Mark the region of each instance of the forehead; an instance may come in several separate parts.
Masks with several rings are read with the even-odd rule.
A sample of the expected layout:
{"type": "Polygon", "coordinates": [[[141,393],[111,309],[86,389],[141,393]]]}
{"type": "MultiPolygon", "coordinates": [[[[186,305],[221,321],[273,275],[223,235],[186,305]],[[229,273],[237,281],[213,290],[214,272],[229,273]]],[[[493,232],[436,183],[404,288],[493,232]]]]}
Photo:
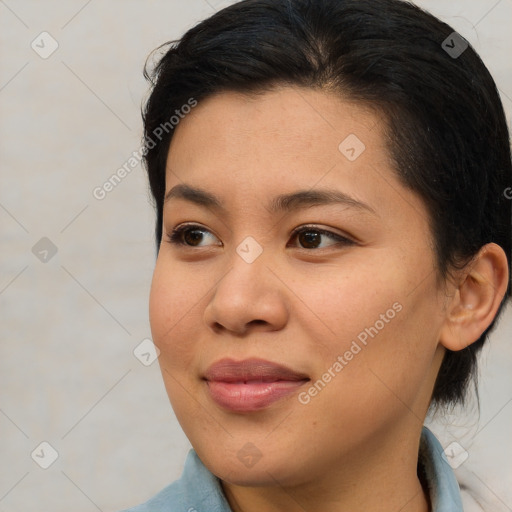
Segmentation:
{"type": "Polygon", "coordinates": [[[390,212],[403,214],[411,208],[421,215],[426,216],[422,201],[399,183],[386,145],[385,124],[379,112],[366,106],[349,101],[332,92],[294,87],[281,87],[261,94],[251,95],[233,92],[219,93],[200,102],[176,127],[169,149],[166,176],[166,195],[177,185],[184,184],[207,190],[228,204],[236,204],[239,209],[249,208],[252,203],[267,204],[268,198],[303,190],[323,188],[335,189],[366,204],[384,218],[390,212]]]}
{"type": "MultiPolygon", "coordinates": [[[[353,169],[357,168],[359,157],[364,161],[369,157],[375,161],[389,160],[382,133],[384,126],[377,112],[365,106],[344,100],[340,95],[331,92],[295,87],[279,87],[267,92],[251,95],[233,92],[218,93],[201,101],[176,127],[169,149],[168,169],[186,168],[188,172],[205,164],[211,168],[212,162],[232,174],[258,168],[259,172],[253,176],[263,176],[264,169],[270,169],[279,176],[292,175],[304,167],[326,171],[336,164],[350,162],[353,169]]],[[[222,172],[217,166],[215,172],[222,172]]]]}

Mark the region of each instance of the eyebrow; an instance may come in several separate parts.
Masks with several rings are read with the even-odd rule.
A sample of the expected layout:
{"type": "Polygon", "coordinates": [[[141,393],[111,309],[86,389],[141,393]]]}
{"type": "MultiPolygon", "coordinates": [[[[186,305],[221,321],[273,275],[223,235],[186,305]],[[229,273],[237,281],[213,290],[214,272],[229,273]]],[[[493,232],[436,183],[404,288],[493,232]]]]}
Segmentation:
{"type": "MultiPolygon", "coordinates": [[[[272,214],[283,212],[288,212],[294,210],[320,205],[341,204],[353,208],[366,211],[375,215],[377,215],[374,209],[367,204],[356,199],[345,193],[335,189],[312,189],[310,190],[302,190],[292,193],[278,195],[270,201],[268,209],[272,214]]],[[[168,201],[172,198],[176,198],[188,201],[198,205],[217,210],[227,211],[222,202],[216,195],[205,190],[185,184],[179,184],[175,186],[165,195],[164,202],[168,201]]]]}

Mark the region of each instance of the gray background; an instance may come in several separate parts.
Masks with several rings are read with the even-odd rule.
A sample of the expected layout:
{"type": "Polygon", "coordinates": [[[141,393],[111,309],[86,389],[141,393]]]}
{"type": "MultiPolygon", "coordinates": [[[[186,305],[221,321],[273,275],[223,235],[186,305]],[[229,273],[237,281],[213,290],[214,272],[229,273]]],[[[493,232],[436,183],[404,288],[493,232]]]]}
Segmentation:
{"type": "MultiPolygon", "coordinates": [[[[154,258],[153,213],[143,170],[139,164],[101,201],[92,194],[140,148],[141,131],[140,106],[148,90],[141,71],[148,52],[163,42],[179,37],[186,29],[228,3],[210,0],[153,1],[117,0],[30,1],[0,0],[0,143],[1,165],[0,200],[1,249],[0,280],[1,347],[0,362],[0,512],[63,511],[116,511],[144,500],[178,477],[189,445],[169,406],[157,363],[145,367],[132,351],[150,335],[147,305],[154,258]],[[40,467],[51,462],[52,451],[40,442],[48,442],[59,454],[48,470],[40,467]],[[51,56],[41,58],[55,43],[42,33],[46,30],[59,45],[51,56]]],[[[456,440],[456,451],[467,450],[467,458],[456,471],[460,482],[467,482],[497,510],[512,510],[511,463],[512,387],[510,373],[512,358],[512,316],[510,308],[481,357],[481,415],[475,407],[436,419],[432,427],[445,447],[456,440]]],[[[449,23],[474,45],[490,69],[500,89],[509,120],[512,109],[511,27],[512,0],[445,1],[416,1],[449,23]]]]}

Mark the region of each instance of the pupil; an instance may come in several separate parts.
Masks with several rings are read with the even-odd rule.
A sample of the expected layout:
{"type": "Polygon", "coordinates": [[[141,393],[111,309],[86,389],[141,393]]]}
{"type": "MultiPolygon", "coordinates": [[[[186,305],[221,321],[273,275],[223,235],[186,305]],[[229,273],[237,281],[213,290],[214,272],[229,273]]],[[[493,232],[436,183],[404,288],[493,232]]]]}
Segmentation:
{"type": "Polygon", "coordinates": [[[306,231],[300,234],[300,240],[301,244],[307,248],[311,248],[310,245],[316,246],[320,241],[321,236],[319,233],[312,231],[306,231]]]}
{"type": "Polygon", "coordinates": [[[198,230],[191,230],[185,233],[185,240],[187,244],[191,245],[195,245],[194,241],[195,242],[200,242],[202,238],[202,232],[198,230]]]}

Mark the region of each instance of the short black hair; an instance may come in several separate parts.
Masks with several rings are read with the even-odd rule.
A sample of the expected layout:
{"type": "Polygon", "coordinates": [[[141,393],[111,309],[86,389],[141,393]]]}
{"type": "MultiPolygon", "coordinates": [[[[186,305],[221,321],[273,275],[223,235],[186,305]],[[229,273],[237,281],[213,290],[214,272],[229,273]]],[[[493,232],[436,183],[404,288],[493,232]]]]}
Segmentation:
{"type": "MultiPolygon", "coordinates": [[[[153,87],[143,110],[145,153],[144,160],[157,213],[156,232],[157,251],[161,240],[166,161],[174,126],[169,123],[170,117],[183,106],[223,91],[259,93],[279,85],[289,85],[339,92],[343,98],[368,105],[384,114],[388,147],[398,179],[422,198],[429,212],[438,276],[444,280],[451,270],[464,267],[485,243],[495,242],[506,251],[510,273],[512,225],[511,203],[512,171],[508,129],[503,108],[495,82],[474,49],[449,26],[411,3],[400,0],[242,0],[220,11],[188,30],[181,39],[161,45],[159,61],[151,69],[147,61],[144,73],[153,87]]],[[[511,294],[510,280],[506,294],[492,323],[477,341],[461,351],[447,350],[434,387],[432,404],[445,405],[463,402],[471,377],[476,384],[476,357],[511,294]]]]}

